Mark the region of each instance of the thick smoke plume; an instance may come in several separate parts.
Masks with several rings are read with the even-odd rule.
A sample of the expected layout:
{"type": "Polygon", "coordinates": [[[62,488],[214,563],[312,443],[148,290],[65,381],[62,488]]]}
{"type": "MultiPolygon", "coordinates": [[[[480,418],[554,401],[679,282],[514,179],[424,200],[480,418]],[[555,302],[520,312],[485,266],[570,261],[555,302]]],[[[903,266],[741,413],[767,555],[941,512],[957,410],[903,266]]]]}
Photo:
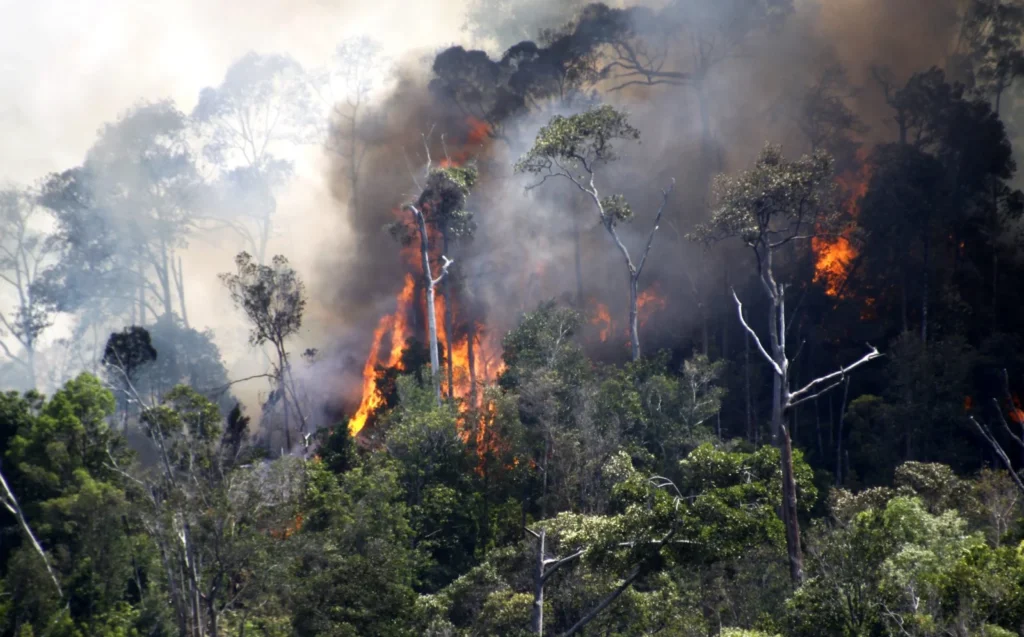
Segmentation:
{"type": "Polygon", "coordinates": [[[779,0],[732,0],[725,2],[680,2],[622,9],[599,5],[567,7],[569,20],[546,24],[545,32],[495,55],[458,45],[440,52],[432,61],[405,63],[397,89],[383,99],[368,131],[369,152],[359,182],[360,199],[352,202],[349,165],[339,158],[329,175],[335,196],[354,236],[327,278],[337,308],[364,337],[383,313],[389,311],[411,265],[384,230],[402,204],[416,197],[415,180],[425,162],[424,135],[434,160],[444,155],[441,140],[478,163],[482,177],[469,202],[479,229],[472,241],[456,245],[452,252],[486,328],[500,332],[511,326],[517,316],[548,297],[576,303],[592,318],[590,343],[608,340],[604,350],[613,359],[625,356],[626,273],[592,208],[565,183],[527,191],[530,181],[512,174],[511,167],[552,115],[578,112],[599,99],[626,109],[641,134],[641,144],[623,144],[621,158],[601,175],[605,191],[625,194],[637,216],[624,232],[631,249],[639,250],[649,231],[662,188],[673,178],[679,180],[642,284],[652,298],[668,297],[651,306],[644,330],[645,351],[698,342],[701,324],[729,309],[703,306],[711,288],[730,285],[733,252],[709,252],[685,235],[709,214],[712,175],[745,168],[766,142],[781,143],[791,156],[831,143],[841,169],[854,170],[863,157],[855,152],[860,143],[894,138],[894,130],[877,79],[883,71],[899,86],[912,72],[938,65],[955,70],[960,4],[952,0],[810,2],[779,0]],[[836,100],[850,109],[850,127],[819,139],[807,121],[812,95],[836,100]],[[493,131],[486,144],[466,149],[468,131],[484,120],[493,131]],[[581,241],[583,298],[578,300],[574,261],[576,231],[581,241]],[[610,335],[606,311],[616,329],[610,335]]]}
{"type": "MultiPolygon", "coordinates": [[[[139,40],[113,40],[91,57],[75,56],[73,77],[92,77],[90,85],[35,83],[57,64],[38,55],[6,81],[22,99],[3,117],[20,152],[9,152],[2,171],[23,184],[81,163],[101,123],[115,120],[142,96],[155,102],[168,93],[186,115],[197,103],[200,88],[222,83],[225,69],[250,49],[277,50],[312,70],[321,66],[339,40],[361,34],[376,40],[397,65],[384,94],[367,95],[355,127],[349,127],[347,99],[338,99],[330,123],[343,145],[328,153],[318,141],[294,153],[295,175],[276,194],[275,227],[267,253],[287,255],[311,291],[303,333],[293,349],[320,348],[319,362],[295,371],[317,402],[358,404],[371,337],[382,316],[395,312],[397,296],[414,265],[385,227],[404,218],[401,205],[416,198],[428,150],[434,162],[475,163],[481,176],[468,202],[477,232],[450,245],[460,325],[496,339],[545,298],[576,304],[588,315],[587,347],[609,361],[626,357],[626,273],[588,201],[563,182],[528,190],[534,182],[512,173],[512,165],[554,114],[574,114],[599,101],[623,107],[641,133],[641,144],[621,144],[621,159],[601,172],[603,191],[625,195],[636,217],[620,230],[631,249],[639,250],[648,235],[662,189],[674,178],[677,184],[645,270],[642,337],[646,353],[666,346],[681,351],[700,344],[708,323],[731,314],[731,308],[713,306],[745,270],[730,247],[709,251],[686,236],[710,212],[713,175],[746,168],[766,141],[781,143],[791,156],[821,145],[836,153],[840,169],[856,172],[868,145],[896,136],[880,79],[900,87],[911,73],[937,65],[953,80],[966,79],[960,54],[965,0],[694,0],[586,5],[578,0],[472,0],[467,3],[378,3],[369,10],[362,5],[280,4],[269,1],[245,9],[240,29],[223,33],[231,4],[176,3],[142,15],[112,2],[96,13],[105,32],[119,32],[115,15],[130,15],[144,34],[167,26],[170,34],[147,50],[139,40]],[[814,108],[842,121],[808,117],[814,108]],[[34,145],[54,147],[50,153],[29,152],[34,145]],[[349,149],[360,150],[356,171],[349,149]]],[[[216,279],[243,245],[236,234],[223,229],[192,234],[182,249],[184,289],[192,326],[211,329],[233,379],[263,373],[266,361],[246,346],[246,326],[216,279]]],[[[267,390],[258,381],[234,388],[253,414],[267,390]]],[[[69,22],[53,28],[66,41],[86,42],[82,30],[69,22]]],[[[49,363],[66,375],[89,361],[66,359],[49,363]]],[[[38,33],[43,20],[33,13],[25,33],[38,33]]],[[[28,50],[13,33],[3,40],[20,51],[28,50]]],[[[318,95],[327,113],[331,95],[318,95]]],[[[411,333],[425,339],[421,323],[411,333]]]]}

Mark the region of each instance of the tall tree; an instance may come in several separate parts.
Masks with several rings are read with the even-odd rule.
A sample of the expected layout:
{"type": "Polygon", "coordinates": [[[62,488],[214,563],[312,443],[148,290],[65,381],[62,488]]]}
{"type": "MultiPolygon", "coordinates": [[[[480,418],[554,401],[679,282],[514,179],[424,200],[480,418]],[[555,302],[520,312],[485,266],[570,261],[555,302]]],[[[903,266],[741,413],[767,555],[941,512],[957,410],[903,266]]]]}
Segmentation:
{"type": "Polygon", "coordinates": [[[822,152],[793,161],[786,161],[780,148],[767,146],[760,155],[753,169],[734,177],[722,176],[716,182],[718,205],[709,224],[700,227],[695,236],[709,241],[739,237],[754,255],[759,286],[765,294],[769,309],[767,320],[769,350],[747,322],[739,297],[733,292],[740,321],[773,371],[771,434],[773,442],[781,448],[783,491],[783,519],[786,524],[791,576],[797,585],[803,580],[803,562],[796,508],[797,496],[793,473],[791,439],[784,422],[785,412],[798,405],[836,387],[851,370],[881,355],[874,347],[862,358],[833,372],[814,379],[799,389],[792,389],[791,361],[786,338],[792,326],[792,319],[787,319],[785,306],[786,284],[777,279],[778,259],[797,242],[806,241],[827,231],[836,217],[835,189],[831,156],[822,152]]]}
{"type": "Polygon", "coordinates": [[[542,181],[530,187],[536,187],[551,177],[560,177],[568,180],[591,200],[600,221],[624,260],[628,276],[629,292],[629,319],[632,359],[637,361],[640,357],[638,314],[639,282],[664,211],[675,182],[662,192],[662,198],[653,223],[653,227],[638,260],[634,261],[619,235],[618,224],[633,220],[633,211],[623,195],[602,196],[595,181],[604,178],[599,169],[618,158],[612,143],[619,140],[639,140],[640,132],[628,123],[627,115],[607,105],[589,109],[585,112],[567,117],[559,115],[552,118],[548,125],[541,129],[532,148],[515,163],[515,172],[542,176],[542,181]]]}
{"type": "Polygon", "coordinates": [[[288,452],[292,449],[290,409],[293,404],[300,420],[300,430],[304,431],[306,423],[296,398],[286,341],[301,329],[306,300],[305,286],[286,258],[280,255],[274,257],[270,266],[257,264],[248,253],[242,252],[235,257],[237,272],[221,274],[220,278],[229,291],[233,301],[245,314],[250,323],[250,343],[257,347],[269,343],[273,348],[277,359],[271,374],[277,387],[271,401],[283,404],[285,441],[288,452]]]}
{"type": "Polygon", "coordinates": [[[315,94],[326,112],[319,135],[326,150],[342,158],[346,171],[350,211],[359,210],[359,189],[365,157],[370,147],[369,140],[372,136],[372,129],[383,114],[371,111],[371,97],[373,92],[382,88],[388,75],[390,63],[379,43],[367,36],[348,38],[337,46],[328,67],[310,72],[310,80],[315,94]]]}
{"type": "Polygon", "coordinates": [[[41,286],[61,310],[82,310],[98,319],[105,314],[123,315],[130,313],[132,323],[144,323],[148,317],[180,315],[186,322],[183,263],[179,253],[194,230],[205,186],[188,143],[187,118],[169,101],[138,104],[113,123],[105,125],[82,166],[48,178],[39,201],[52,210],[58,222],[53,244],[60,249],[60,260],[45,272],[41,286]]]}
{"type": "MultiPolygon", "coordinates": [[[[418,242],[422,280],[427,299],[426,308],[432,377],[438,405],[441,401],[440,364],[436,319],[435,288],[447,277],[449,268],[454,263],[446,253],[449,238],[457,234],[468,235],[472,230],[472,215],[465,210],[466,201],[478,177],[476,166],[457,166],[435,167],[431,155],[429,137],[423,136],[426,159],[422,183],[414,177],[420,193],[415,201],[404,204],[403,209],[411,213],[411,223],[400,222],[389,225],[389,230],[394,237],[403,243],[418,242]],[[431,246],[431,234],[428,229],[428,224],[444,232],[443,245],[431,246]],[[432,264],[434,250],[441,251],[439,268],[435,269],[432,264]],[[439,270],[439,274],[435,277],[432,273],[439,270]]],[[[450,391],[453,375],[451,367],[451,342],[454,337],[448,316],[447,337],[448,342],[449,386],[450,391]]],[[[450,307],[451,299],[446,296],[446,305],[450,307]]]]}
{"type": "Polygon", "coordinates": [[[273,217],[276,207],[273,190],[290,176],[293,164],[284,157],[291,147],[312,141],[315,133],[315,116],[307,77],[300,64],[289,56],[278,54],[262,55],[250,52],[235,62],[228,70],[219,86],[203,88],[191,116],[205,140],[204,154],[227,178],[248,181],[262,200],[257,207],[224,211],[230,215],[226,220],[245,240],[259,264],[264,265],[268,241],[273,233],[273,217]]]}
{"type": "Polygon", "coordinates": [[[39,205],[36,193],[14,188],[0,191],[0,290],[5,290],[1,295],[14,297],[13,307],[7,310],[0,308],[0,350],[24,372],[29,390],[36,385],[36,354],[40,335],[52,322],[49,308],[37,285],[45,268],[50,266],[57,247],[47,240],[45,225],[48,221],[45,209],[39,205]],[[14,349],[4,340],[12,336],[16,344],[14,349]]]}
{"type": "MultiPolygon", "coordinates": [[[[899,129],[899,144],[931,158],[938,169],[942,195],[937,206],[921,208],[922,215],[906,221],[920,227],[922,262],[920,285],[922,341],[928,341],[930,303],[935,289],[933,269],[941,255],[939,242],[951,239],[953,244],[980,244],[992,261],[992,299],[998,295],[998,252],[989,248],[1004,231],[1007,222],[1018,216],[1021,210],[1021,194],[1006,184],[1016,171],[1011,145],[1002,122],[986,100],[970,96],[962,84],[948,82],[942,69],[932,68],[911,76],[903,87],[896,89],[887,71],[876,70],[876,75],[899,129]]],[[[948,273],[955,276],[959,268],[959,250],[953,250],[948,273]]],[[[902,155],[914,155],[909,150],[902,155]]]]}
{"type": "Polygon", "coordinates": [[[169,392],[159,404],[146,404],[141,420],[144,431],[154,447],[156,463],[148,468],[121,466],[114,467],[138,487],[136,494],[143,506],[135,513],[159,551],[170,603],[178,621],[179,633],[187,637],[217,637],[227,633],[226,619],[234,615],[243,627],[249,615],[271,600],[279,574],[286,572],[288,561],[267,559],[282,554],[288,547],[280,543],[293,533],[301,473],[299,461],[286,457],[269,464],[253,463],[247,440],[247,420],[237,408],[224,421],[214,404],[187,387],[180,386],[169,392]]]}

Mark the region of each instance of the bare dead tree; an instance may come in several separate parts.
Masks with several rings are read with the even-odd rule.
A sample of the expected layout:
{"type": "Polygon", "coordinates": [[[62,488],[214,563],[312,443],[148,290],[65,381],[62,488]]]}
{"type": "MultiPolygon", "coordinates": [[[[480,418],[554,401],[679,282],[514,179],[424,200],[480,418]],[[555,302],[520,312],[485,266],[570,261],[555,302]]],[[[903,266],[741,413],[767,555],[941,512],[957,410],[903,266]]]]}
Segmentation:
{"type": "MultiPolygon", "coordinates": [[[[1010,406],[1016,413],[1016,417],[1012,419],[1021,429],[1020,433],[1015,432],[1009,423],[998,400],[993,397],[992,401],[999,421],[1005,434],[1019,447],[1021,452],[1024,452],[1024,413],[1017,409],[1010,391],[1007,371],[1003,369],[1003,386],[1004,398],[1010,406]]],[[[977,431],[981,434],[1005,467],[1018,489],[1024,494],[1024,482],[1016,471],[1003,445],[988,426],[981,423],[972,415],[969,420],[977,431]]]]}
{"type": "Polygon", "coordinates": [[[798,585],[803,581],[803,560],[796,506],[797,498],[792,459],[792,441],[784,422],[787,412],[801,403],[812,400],[841,385],[851,371],[882,355],[868,343],[868,352],[859,359],[832,372],[813,379],[798,389],[792,389],[791,367],[792,359],[787,348],[787,338],[794,321],[787,318],[785,302],[787,285],[777,280],[774,268],[777,255],[794,242],[805,241],[828,231],[835,222],[835,191],[831,157],[822,151],[791,163],[785,160],[779,147],[766,146],[753,169],[736,177],[720,177],[716,184],[720,201],[710,223],[699,228],[693,237],[705,241],[715,241],[738,236],[755,255],[758,281],[768,300],[768,349],[747,322],[742,303],[733,289],[739,322],[773,372],[773,399],[771,425],[772,442],[781,450],[783,485],[782,517],[786,527],[791,579],[798,585]]]}
{"type": "Polygon", "coordinates": [[[539,532],[526,528],[527,532],[538,540],[538,548],[534,571],[534,597],[531,618],[531,632],[537,635],[543,635],[543,621],[544,587],[548,579],[561,567],[581,557],[585,553],[583,549],[578,550],[570,555],[562,558],[546,558],[546,529],[542,528],[539,532]]]}
{"type": "MultiPolygon", "coordinates": [[[[437,404],[441,406],[440,373],[440,367],[438,347],[438,340],[435,309],[435,288],[448,273],[448,268],[453,262],[443,255],[443,263],[440,275],[435,278],[431,273],[428,236],[424,214],[413,204],[407,204],[405,208],[412,212],[416,221],[420,238],[420,253],[427,298],[427,318],[430,348],[432,383],[437,404]]],[[[452,338],[450,333],[448,339],[452,338]]]]}

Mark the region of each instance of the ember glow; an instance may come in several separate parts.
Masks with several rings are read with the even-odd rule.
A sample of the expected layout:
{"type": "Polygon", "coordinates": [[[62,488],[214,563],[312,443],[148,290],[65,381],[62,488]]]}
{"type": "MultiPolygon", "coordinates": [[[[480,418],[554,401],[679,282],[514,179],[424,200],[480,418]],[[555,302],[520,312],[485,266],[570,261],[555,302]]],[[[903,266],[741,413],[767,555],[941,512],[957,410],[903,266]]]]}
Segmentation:
{"type": "Polygon", "coordinates": [[[1021,399],[1017,393],[1013,393],[1011,397],[1012,402],[1009,408],[1009,416],[1011,421],[1019,425],[1024,423],[1024,410],[1021,405],[1021,399]]]}
{"type": "Polygon", "coordinates": [[[612,331],[613,325],[609,310],[606,304],[597,302],[594,315],[589,322],[599,328],[599,338],[601,342],[606,342],[612,331]]]}
{"type": "MultiPolygon", "coordinates": [[[[814,282],[825,283],[827,295],[834,297],[840,296],[850,272],[850,268],[858,253],[851,241],[852,224],[838,236],[831,238],[812,238],[812,248],[816,256],[814,282]]],[[[861,164],[859,170],[841,175],[837,180],[844,195],[846,211],[852,223],[859,215],[861,203],[867,191],[871,176],[871,164],[866,161],[862,153],[858,153],[861,164]]]]}

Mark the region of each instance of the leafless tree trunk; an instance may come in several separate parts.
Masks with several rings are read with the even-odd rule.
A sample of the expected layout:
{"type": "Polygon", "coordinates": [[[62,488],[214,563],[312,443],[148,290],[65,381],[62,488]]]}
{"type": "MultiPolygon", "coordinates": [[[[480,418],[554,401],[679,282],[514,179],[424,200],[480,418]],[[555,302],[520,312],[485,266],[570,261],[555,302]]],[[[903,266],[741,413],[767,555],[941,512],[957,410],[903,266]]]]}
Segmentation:
{"type": "MultiPolygon", "coordinates": [[[[975,428],[985,439],[994,452],[1006,468],[1010,476],[1019,490],[1024,494],[1024,483],[1014,467],[1005,449],[987,425],[980,424],[974,417],[970,415],[969,419],[975,428]]],[[[992,399],[996,414],[1004,431],[1017,446],[1024,452],[1024,425],[1020,418],[1020,410],[1017,410],[1018,416],[1015,421],[1022,430],[1019,434],[1011,428],[1003,412],[998,400],[992,399]]],[[[1010,390],[1007,371],[1003,369],[1004,389],[1004,398],[1009,404],[1011,409],[1016,409],[1010,390]]]]}
{"type": "Polygon", "coordinates": [[[441,275],[435,279],[431,275],[428,235],[424,215],[413,204],[407,204],[406,208],[412,212],[416,220],[419,231],[421,260],[427,298],[427,317],[431,363],[432,382],[437,405],[441,407],[440,370],[437,329],[435,310],[435,287],[446,276],[449,266],[453,263],[446,256],[442,255],[443,262],[441,275]]]}
{"type": "Polygon", "coordinates": [[[534,567],[534,597],[531,615],[531,633],[539,636],[543,636],[543,622],[544,586],[549,578],[560,568],[566,564],[575,560],[582,556],[584,550],[579,550],[565,558],[546,558],[546,529],[541,529],[539,533],[528,528],[524,529],[538,540],[538,549],[534,567]]]}
{"type": "MultiPolygon", "coordinates": [[[[447,376],[448,396],[450,400],[454,400],[453,344],[454,337],[453,324],[453,306],[454,300],[451,293],[451,277],[445,277],[443,281],[443,294],[445,302],[445,316],[444,316],[446,335],[447,362],[447,376]]],[[[446,226],[441,228],[443,245],[442,250],[445,255],[449,254],[449,238],[446,226]]]]}
{"type": "Polygon", "coordinates": [[[663,197],[645,247],[637,264],[632,261],[628,250],[620,238],[615,228],[615,219],[611,212],[606,210],[594,183],[593,174],[591,174],[588,184],[584,185],[574,179],[574,183],[590,197],[596,206],[602,223],[614,242],[624,259],[629,277],[630,295],[629,317],[632,361],[638,361],[641,354],[637,320],[638,308],[638,292],[639,280],[651,248],[654,237],[660,226],[662,216],[669,197],[675,185],[674,178],[670,186],[662,191],[663,197]]]}
{"type": "Polygon", "coordinates": [[[803,402],[814,399],[836,387],[845,380],[847,374],[855,368],[880,356],[877,349],[869,345],[869,352],[856,361],[833,372],[814,379],[799,389],[791,391],[789,387],[791,362],[788,357],[786,346],[786,337],[791,325],[787,320],[785,309],[785,285],[775,281],[772,269],[772,253],[769,249],[761,258],[759,279],[769,299],[770,310],[768,325],[771,353],[765,348],[760,339],[746,321],[742,304],[734,290],[733,295],[741,324],[773,371],[773,399],[771,425],[772,442],[780,448],[783,480],[783,519],[787,528],[787,550],[789,555],[791,575],[795,584],[800,585],[803,576],[802,552],[799,542],[799,524],[796,514],[797,493],[793,473],[791,443],[784,421],[786,412],[803,402]]]}
{"type": "Polygon", "coordinates": [[[847,405],[849,385],[849,377],[844,382],[844,391],[839,418],[836,445],[836,482],[837,486],[842,484],[843,476],[842,466],[843,438],[843,433],[846,407],[847,405]]]}
{"type": "Polygon", "coordinates": [[[795,478],[793,474],[792,445],[788,429],[784,425],[782,428],[783,442],[781,446],[783,490],[783,520],[786,528],[787,548],[791,578],[794,583],[798,585],[803,582],[804,575],[803,562],[797,506],[797,496],[795,478]]]}

